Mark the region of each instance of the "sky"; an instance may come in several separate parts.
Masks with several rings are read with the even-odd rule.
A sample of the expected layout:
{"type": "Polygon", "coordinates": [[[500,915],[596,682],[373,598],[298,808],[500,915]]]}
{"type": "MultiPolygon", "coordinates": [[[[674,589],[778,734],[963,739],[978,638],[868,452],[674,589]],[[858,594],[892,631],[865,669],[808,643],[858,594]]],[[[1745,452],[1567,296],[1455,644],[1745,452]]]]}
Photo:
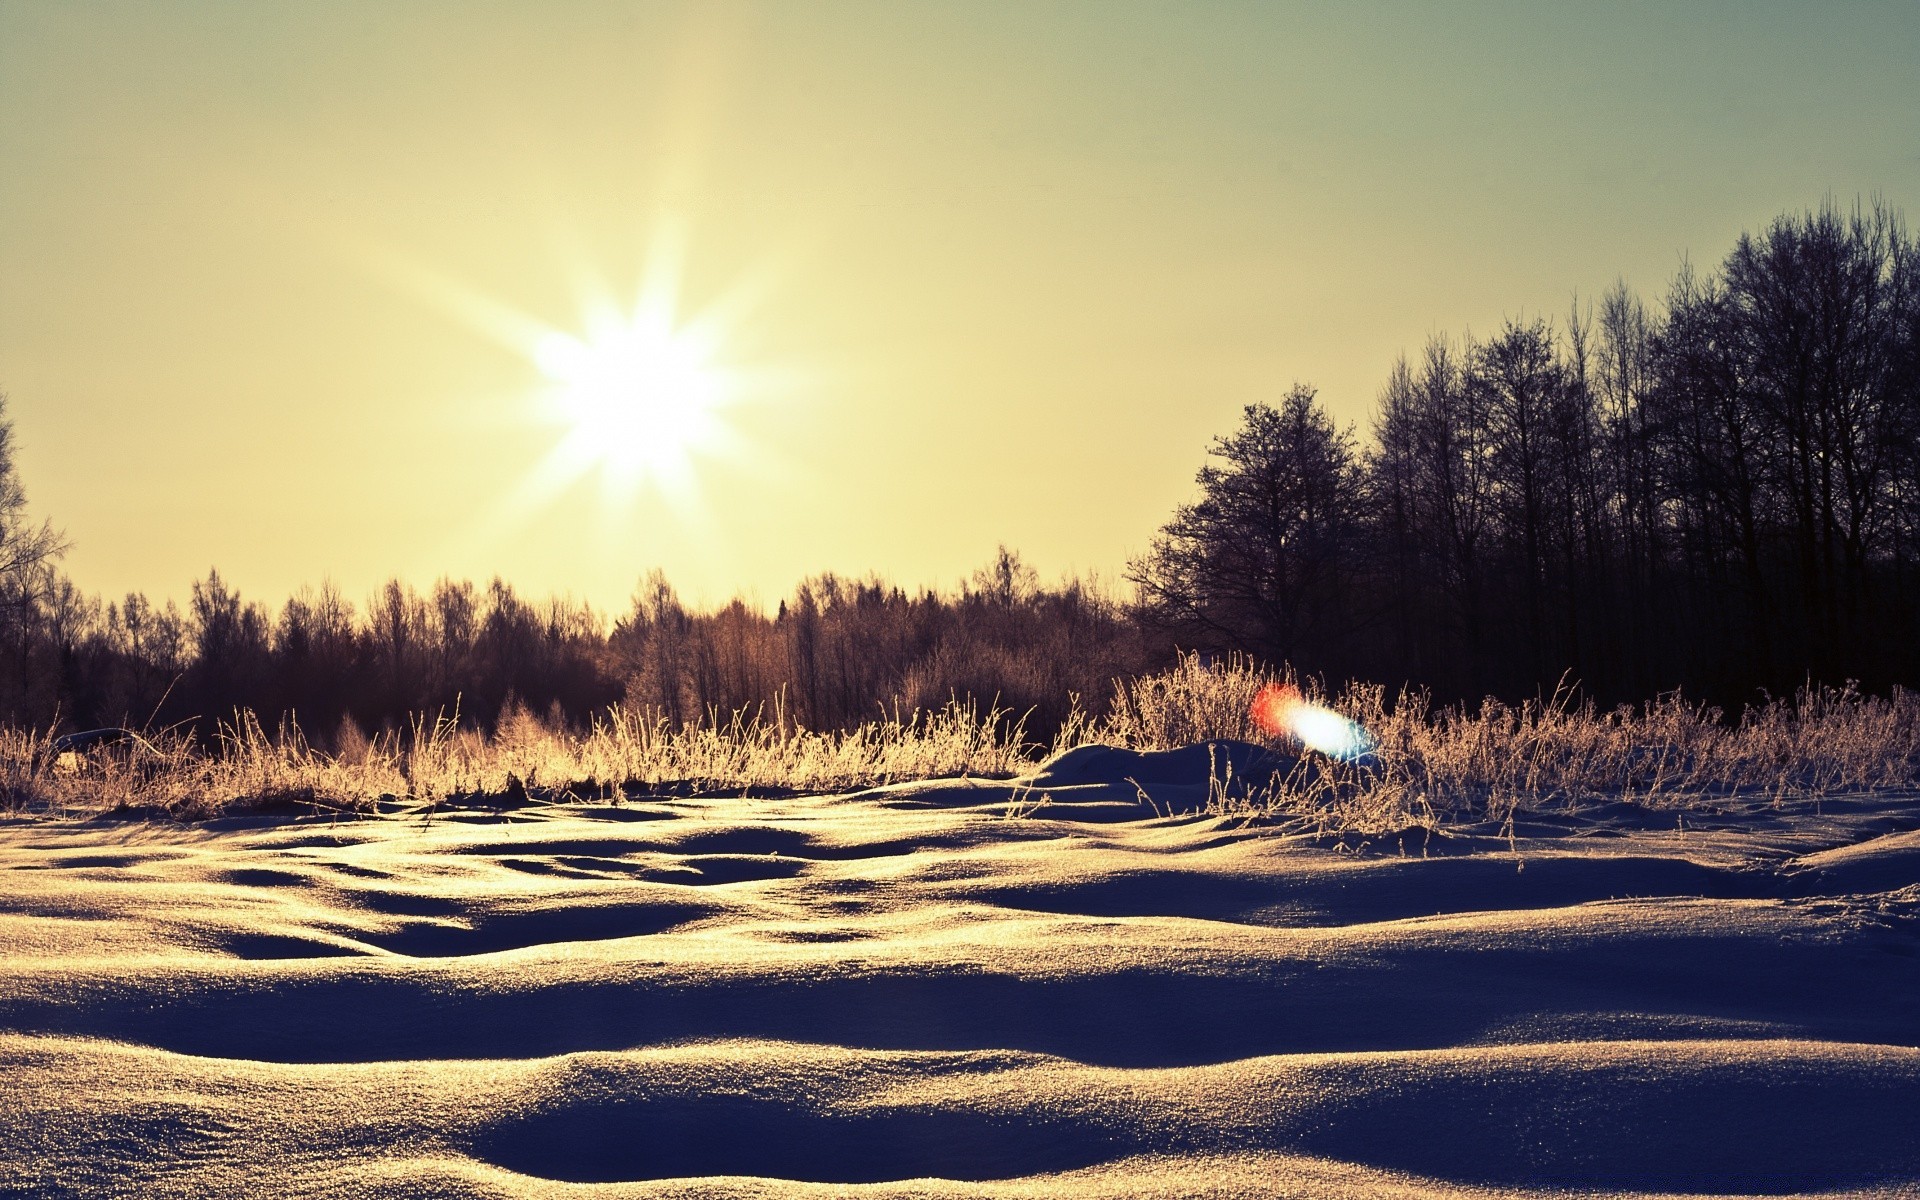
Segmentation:
{"type": "Polygon", "coordinates": [[[1363,435],[1392,362],[1434,336],[1564,313],[1620,280],[1655,300],[1685,258],[1706,267],[1780,213],[1876,197],[1920,217],[1920,5],[1071,4],[131,3],[0,2],[0,378],[30,504],[71,539],[64,568],[85,591],[181,599],[210,569],[269,606],[323,579],[360,599],[387,579],[506,578],[525,595],[569,594],[616,613],[654,567],[697,604],[744,596],[769,608],[804,576],[876,572],[906,587],[952,587],[1007,544],[1049,580],[1092,573],[1113,585],[1193,488],[1209,442],[1301,381],[1363,435]]]}

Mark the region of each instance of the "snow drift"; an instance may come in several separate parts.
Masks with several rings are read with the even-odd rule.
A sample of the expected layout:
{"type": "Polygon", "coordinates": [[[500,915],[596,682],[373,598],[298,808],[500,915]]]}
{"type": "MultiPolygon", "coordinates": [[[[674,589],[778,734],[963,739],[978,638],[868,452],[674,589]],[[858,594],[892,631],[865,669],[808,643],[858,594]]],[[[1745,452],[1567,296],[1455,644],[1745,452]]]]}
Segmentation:
{"type": "Polygon", "coordinates": [[[0,822],[0,1193],[31,1195],[1401,1195],[1910,1193],[1920,1172],[1920,804],[1887,797],[1680,813],[1620,805],[1518,817],[1512,828],[1337,841],[1246,825],[1201,812],[1226,763],[1241,782],[1299,768],[1288,756],[1221,742],[1160,755],[1083,747],[1020,781],[931,780],[836,797],[670,798],[399,819],[229,818],[195,826],[40,820],[0,822]]]}

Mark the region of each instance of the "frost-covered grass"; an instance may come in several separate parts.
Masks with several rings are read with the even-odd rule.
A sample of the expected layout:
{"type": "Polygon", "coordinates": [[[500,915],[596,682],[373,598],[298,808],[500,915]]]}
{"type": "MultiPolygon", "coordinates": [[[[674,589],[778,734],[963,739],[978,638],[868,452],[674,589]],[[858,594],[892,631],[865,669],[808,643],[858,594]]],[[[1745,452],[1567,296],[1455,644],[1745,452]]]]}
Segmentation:
{"type": "Polygon", "coordinates": [[[1028,766],[1035,755],[1017,715],[956,702],[940,710],[895,716],[842,732],[816,732],[749,713],[673,727],[657,717],[625,709],[608,710],[584,733],[555,729],[523,711],[512,712],[491,735],[459,727],[450,719],[417,719],[407,731],[351,740],[332,754],[315,748],[292,720],[270,733],[249,712],[222,726],[212,746],[202,746],[174,731],[76,754],[56,754],[51,737],[41,732],[0,730],[0,811],[136,809],[192,817],[284,803],[354,811],[394,803],[428,805],[483,796],[603,799],[661,788],[697,792],[766,789],[830,793],[903,780],[957,775],[1008,776],[1028,766]]]}
{"type": "Polygon", "coordinates": [[[1565,691],[1513,705],[1490,699],[1477,706],[1432,706],[1425,694],[1407,690],[1391,696],[1380,685],[1352,683],[1330,695],[1318,683],[1260,669],[1244,660],[1208,665],[1191,656],[1171,671],[1123,682],[1094,738],[1146,749],[1165,748],[1215,736],[1270,742],[1250,717],[1254,698],[1268,684],[1287,683],[1365,726],[1376,742],[1371,756],[1354,764],[1321,760],[1240,801],[1220,801],[1226,811],[1310,814],[1333,828],[1375,829],[1504,818],[1518,808],[1563,808],[1622,801],[1658,808],[1695,808],[1737,798],[1785,800],[1845,793],[1920,791],[1920,694],[1897,687],[1889,697],[1864,696],[1855,689],[1812,686],[1733,716],[1673,693],[1647,703],[1604,710],[1565,691]]]}
{"type": "Polygon", "coordinates": [[[610,709],[583,732],[558,729],[515,711],[490,735],[423,717],[405,731],[343,741],[332,753],[314,747],[293,720],[270,732],[251,714],[239,714],[207,745],[170,730],[78,754],[59,754],[46,731],[0,730],[0,812],[136,810],[191,818],[280,803],[359,811],[385,804],[431,805],[483,796],[603,799],[653,790],[835,792],[906,780],[958,776],[1004,778],[1022,774],[1054,752],[1091,742],[1155,751],[1220,738],[1273,743],[1251,718],[1254,697],[1269,684],[1287,681],[1367,727],[1377,746],[1364,762],[1336,763],[1309,756],[1306,767],[1235,799],[1219,788],[1219,812],[1308,815],[1328,828],[1374,829],[1500,819],[1518,808],[1565,807],[1624,800],[1655,807],[1694,807],[1736,797],[1789,798],[1920,788],[1920,695],[1897,688],[1889,698],[1818,686],[1731,717],[1675,695],[1604,711],[1563,694],[1512,705],[1489,700],[1476,707],[1432,707],[1424,695],[1353,683],[1335,692],[1238,659],[1208,664],[1191,655],[1169,671],[1118,682],[1104,717],[1073,716],[1048,745],[1030,739],[1020,715],[957,701],[932,712],[897,713],[844,732],[807,731],[778,713],[737,713],[676,726],[632,709],[610,709]]]}

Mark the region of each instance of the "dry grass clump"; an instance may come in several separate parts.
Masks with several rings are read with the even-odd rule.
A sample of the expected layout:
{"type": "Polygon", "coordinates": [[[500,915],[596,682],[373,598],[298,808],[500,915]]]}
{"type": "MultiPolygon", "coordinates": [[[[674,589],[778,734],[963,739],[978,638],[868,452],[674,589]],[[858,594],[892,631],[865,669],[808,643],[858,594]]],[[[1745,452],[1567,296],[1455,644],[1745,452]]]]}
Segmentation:
{"type": "Polygon", "coordinates": [[[1474,803],[1496,810],[1524,802],[1532,804],[1628,800],[1651,806],[1675,807],[1758,793],[1777,799],[1920,787],[1920,695],[1898,688],[1887,698],[1863,696],[1852,687],[1809,686],[1788,697],[1748,708],[1733,722],[1718,708],[1690,703],[1676,693],[1642,705],[1599,711],[1589,702],[1574,703],[1565,693],[1512,706],[1486,701],[1477,710],[1443,709],[1429,715],[1423,698],[1402,696],[1389,710],[1376,691],[1353,696],[1353,707],[1377,714],[1382,761],[1398,763],[1414,783],[1451,808],[1474,803]]]}
{"type": "Polygon", "coordinates": [[[1425,693],[1404,690],[1390,699],[1379,685],[1350,684],[1330,698],[1324,686],[1236,658],[1212,665],[1192,655],[1171,671],[1117,684],[1111,715],[1098,732],[1137,749],[1163,749],[1211,738],[1269,739],[1250,722],[1251,699],[1270,683],[1295,683],[1313,700],[1365,725],[1377,744],[1362,762],[1318,760],[1240,801],[1218,805],[1225,811],[1309,814],[1333,829],[1375,830],[1505,818],[1519,808],[1571,808],[1622,801],[1658,808],[1700,807],[1743,797],[1766,797],[1776,802],[1841,793],[1920,790],[1920,694],[1897,687],[1888,698],[1864,696],[1854,688],[1812,685],[1729,718],[1720,709],[1668,694],[1644,705],[1601,710],[1563,690],[1513,706],[1490,698],[1477,707],[1432,707],[1425,693]]]}
{"type": "Polygon", "coordinates": [[[1170,670],[1116,682],[1108,711],[1099,731],[1105,740],[1144,751],[1169,749],[1213,739],[1265,740],[1265,734],[1252,719],[1253,704],[1262,689],[1272,683],[1298,682],[1290,669],[1275,673],[1238,654],[1220,662],[1189,653],[1170,670]]]}
{"type": "Polygon", "coordinates": [[[82,812],[121,810],[194,818],[248,809],[294,806],[368,812],[386,805],[434,806],[445,802],[544,799],[608,800],[654,792],[845,791],[903,780],[962,775],[1005,777],[1031,766],[1038,748],[1028,741],[1019,715],[956,700],[937,710],[898,714],[842,732],[812,732],[776,713],[737,713],[673,727],[660,715],[616,708],[601,715],[584,734],[557,728],[518,708],[508,711],[491,735],[460,726],[452,716],[416,719],[407,730],[366,738],[350,728],[332,754],[316,748],[291,719],[270,735],[250,712],[220,726],[211,744],[200,745],[177,730],[115,742],[77,754],[59,752],[48,733],[0,729],[0,812],[82,812]]]}
{"type": "Polygon", "coordinates": [[[360,812],[390,806],[553,799],[609,801],[651,793],[837,792],[904,780],[959,776],[1009,777],[1028,771],[1049,754],[1092,741],[1155,751],[1218,738],[1271,742],[1250,717],[1254,698],[1268,684],[1289,683],[1368,728],[1376,745],[1360,762],[1337,762],[1308,753],[1293,773],[1247,788],[1219,778],[1211,808],[1222,814],[1304,818],[1322,829],[1366,832],[1508,819],[1516,809],[1568,808],[1622,801],[1663,808],[1699,807],[1741,798],[1784,800],[1846,792],[1920,789],[1920,695],[1898,688],[1886,699],[1818,685],[1745,711],[1737,719],[1674,695],[1604,711],[1563,691],[1523,703],[1433,708],[1424,694],[1353,683],[1330,697],[1323,685],[1235,658],[1212,663],[1190,654],[1168,671],[1117,682],[1107,716],[1089,720],[1077,706],[1049,747],[1029,741],[1020,715],[956,700],[936,710],[896,713],[843,732],[808,731],[777,707],[673,725],[657,714],[615,707],[583,731],[569,731],[514,708],[486,735],[445,716],[368,739],[348,726],[330,753],[316,748],[293,720],[269,734],[251,714],[239,714],[204,745],[175,730],[63,756],[47,733],[0,729],[0,812],[82,812],[121,810],[192,817],[281,805],[360,812]]]}
{"type": "Polygon", "coordinates": [[[50,733],[0,729],[0,811],[84,813],[115,810],[198,818],[235,810],[293,804],[340,810],[372,808],[379,798],[404,790],[404,756],[383,747],[375,753],[337,757],[312,749],[299,725],[289,720],[270,736],[250,712],[218,729],[213,746],[203,746],[176,728],[117,741],[79,753],[61,752],[50,733]]]}
{"type": "Polygon", "coordinates": [[[960,775],[1006,776],[1024,768],[1030,762],[1021,719],[1007,711],[955,700],[937,710],[892,715],[842,732],[815,732],[795,724],[782,713],[738,712],[674,726],[661,714],[618,707],[599,715],[583,734],[555,728],[519,708],[509,711],[491,737],[444,722],[418,728],[403,744],[397,738],[385,753],[399,764],[411,795],[430,800],[465,794],[496,795],[516,788],[571,792],[583,799],[623,792],[745,790],[815,792],[847,790],[904,780],[960,775]]]}

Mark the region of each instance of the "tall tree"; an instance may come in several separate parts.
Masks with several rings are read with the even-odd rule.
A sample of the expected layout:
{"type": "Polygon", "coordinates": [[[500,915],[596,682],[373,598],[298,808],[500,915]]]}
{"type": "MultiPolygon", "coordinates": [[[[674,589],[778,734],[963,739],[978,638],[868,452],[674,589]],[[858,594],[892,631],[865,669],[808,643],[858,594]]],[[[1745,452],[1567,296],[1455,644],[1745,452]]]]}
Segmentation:
{"type": "MultiPolygon", "coordinates": [[[[1506,576],[1515,583],[1525,646],[1537,656],[1544,642],[1548,584],[1549,435],[1551,411],[1562,383],[1550,332],[1543,320],[1524,325],[1509,322],[1498,336],[1477,346],[1469,366],[1467,386],[1487,415],[1490,449],[1489,499],[1504,553],[1506,576]]],[[[1526,666],[1526,674],[1536,678],[1549,668],[1538,658],[1526,666]]]]}
{"type": "Polygon", "coordinates": [[[1742,235],[1724,267],[1732,341],[1750,397],[1774,446],[1767,480],[1780,501],[1796,570],[1804,652],[1814,670],[1826,674],[1853,666],[1860,649],[1859,625],[1867,598],[1869,560],[1893,524],[1887,478],[1904,446],[1908,380],[1900,378],[1904,254],[1902,229],[1890,211],[1879,205],[1844,217],[1830,204],[1816,213],[1778,219],[1759,237],[1742,235]]]}
{"type": "Polygon", "coordinates": [[[1248,647],[1273,657],[1320,667],[1345,667],[1356,622],[1351,584],[1358,565],[1361,480],[1351,431],[1337,428],[1318,403],[1312,388],[1297,384],[1278,405],[1247,405],[1241,429],[1214,442],[1211,461],[1196,476],[1203,495],[1196,503],[1182,507],[1156,538],[1149,553],[1131,565],[1128,577],[1138,584],[1149,613],[1171,627],[1206,641],[1248,647]]]}
{"type": "Polygon", "coordinates": [[[1658,479],[1653,401],[1654,347],[1660,328],[1652,312],[1621,280],[1605,293],[1600,302],[1589,385],[1598,424],[1598,473],[1601,513],[1611,544],[1607,588],[1613,616],[1607,627],[1606,657],[1617,666],[1616,684],[1635,695],[1672,684],[1661,676],[1654,647],[1671,615],[1659,598],[1673,589],[1664,569],[1667,563],[1666,525],[1658,479]]]}
{"type": "Polygon", "coordinates": [[[15,443],[12,422],[7,415],[7,396],[0,392],[0,621],[18,638],[36,605],[51,594],[54,582],[53,565],[68,547],[64,538],[45,520],[36,525],[27,514],[27,499],[15,462],[15,443]]]}

